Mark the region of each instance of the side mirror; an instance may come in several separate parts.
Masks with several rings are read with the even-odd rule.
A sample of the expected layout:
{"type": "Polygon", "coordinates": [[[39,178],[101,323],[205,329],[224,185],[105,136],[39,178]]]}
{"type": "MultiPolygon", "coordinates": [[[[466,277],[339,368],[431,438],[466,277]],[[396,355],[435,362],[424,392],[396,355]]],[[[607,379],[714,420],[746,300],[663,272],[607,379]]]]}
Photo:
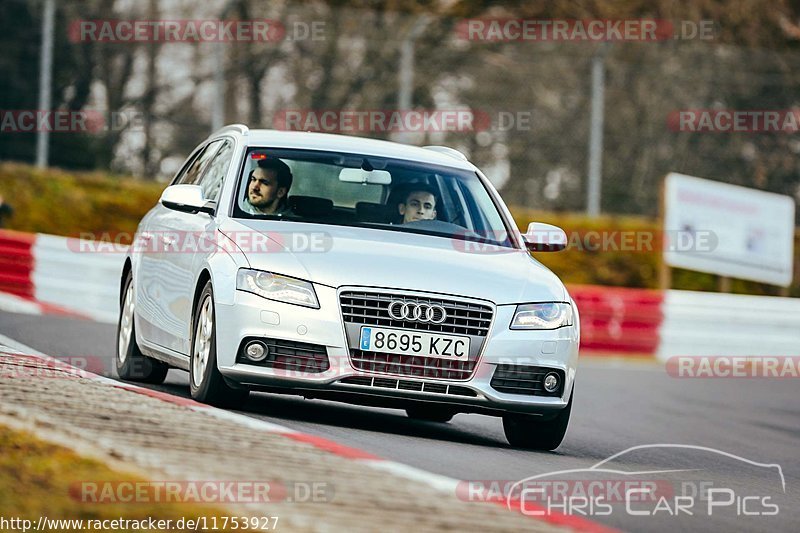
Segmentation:
{"type": "Polygon", "coordinates": [[[549,224],[532,222],[529,225],[526,233],[522,235],[526,247],[529,251],[542,252],[560,251],[566,248],[568,239],[566,233],[561,228],[549,224]]]}
{"type": "Polygon", "coordinates": [[[203,212],[209,214],[214,214],[214,205],[204,199],[202,188],[197,185],[180,184],[169,186],[163,191],[159,202],[167,208],[183,212],[193,213],[203,212]]]}

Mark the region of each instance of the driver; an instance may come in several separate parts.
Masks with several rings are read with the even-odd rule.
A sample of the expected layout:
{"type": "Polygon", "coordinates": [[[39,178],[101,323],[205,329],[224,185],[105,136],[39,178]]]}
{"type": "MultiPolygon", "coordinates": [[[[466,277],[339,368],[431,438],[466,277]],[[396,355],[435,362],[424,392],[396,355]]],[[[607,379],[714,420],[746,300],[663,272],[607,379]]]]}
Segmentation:
{"type": "Polygon", "coordinates": [[[407,193],[402,202],[398,204],[398,211],[402,219],[402,224],[423,220],[432,220],[436,219],[436,197],[434,191],[430,188],[424,185],[414,185],[407,193]]]}
{"type": "Polygon", "coordinates": [[[287,164],[281,160],[276,158],[259,159],[256,168],[248,175],[247,192],[247,201],[244,205],[244,210],[250,214],[266,214],[279,215],[292,214],[287,201],[288,193],[293,181],[291,170],[287,164]]]}

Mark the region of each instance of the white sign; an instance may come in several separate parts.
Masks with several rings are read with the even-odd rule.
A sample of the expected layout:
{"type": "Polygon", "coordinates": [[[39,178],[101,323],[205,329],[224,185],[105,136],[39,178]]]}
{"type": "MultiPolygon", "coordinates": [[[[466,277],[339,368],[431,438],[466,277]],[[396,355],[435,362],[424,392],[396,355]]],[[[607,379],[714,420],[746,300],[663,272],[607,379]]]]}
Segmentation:
{"type": "Polygon", "coordinates": [[[790,197],[670,172],[665,182],[664,260],[670,266],[784,286],[788,286],[792,283],[795,210],[795,201],[790,197]]]}

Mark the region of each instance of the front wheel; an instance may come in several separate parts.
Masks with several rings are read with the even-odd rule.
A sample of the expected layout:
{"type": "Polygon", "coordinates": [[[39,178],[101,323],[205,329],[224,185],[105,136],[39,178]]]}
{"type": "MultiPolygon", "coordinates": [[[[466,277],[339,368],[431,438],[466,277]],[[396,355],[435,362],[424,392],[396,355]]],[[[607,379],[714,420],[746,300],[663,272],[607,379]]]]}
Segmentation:
{"type": "Polygon", "coordinates": [[[134,318],[135,309],[133,296],[132,273],[128,272],[125,281],[117,332],[117,345],[115,363],[118,376],[123,380],[157,384],[162,383],[166,377],[169,367],[163,362],[145,356],[141,351],[136,341],[134,318]]]}
{"type": "Polygon", "coordinates": [[[190,368],[190,390],[192,398],[198,401],[222,407],[233,408],[238,408],[245,402],[250,392],[246,389],[236,389],[231,387],[226,383],[217,366],[216,343],[215,310],[212,286],[210,280],[205,286],[199,299],[193,322],[190,368]]]}
{"type": "Polygon", "coordinates": [[[565,408],[560,411],[555,417],[549,420],[542,420],[539,416],[513,413],[503,415],[503,427],[508,442],[514,447],[537,450],[549,451],[558,448],[566,433],[571,413],[573,390],[570,400],[565,408]]]}

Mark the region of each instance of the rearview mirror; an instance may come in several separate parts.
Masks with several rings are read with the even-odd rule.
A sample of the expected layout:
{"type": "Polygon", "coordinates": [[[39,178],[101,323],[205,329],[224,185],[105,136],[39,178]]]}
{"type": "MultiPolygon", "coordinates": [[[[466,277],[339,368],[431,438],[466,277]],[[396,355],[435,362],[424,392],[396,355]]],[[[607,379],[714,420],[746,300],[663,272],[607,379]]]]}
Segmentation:
{"type": "Polygon", "coordinates": [[[522,235],[526,248],[530,251],[547,252],[564,250],[567,245],[567,235],[561,228],[549,224],[532,222],[529,225],[526,233],[522,235]]]}
{"type": "Polygon", "coordinates": [[[205,212],[203,213],[214,214],[214,208],[213,203],[207,202],[204,198],[202,189],[199,185],[180,184],[169,186],[163,191],[159,202],[167,208],[183,212],[192,213],[205,212]]]}
{"type": "Polygon", "coordinates": [[[383,170],[373,170],[369,171],[358,168],[343,168],[339,174],[339,180],[343,182],[382,185],[390,185],[392,182],[391,174],[387,171],[383,170]]]}

